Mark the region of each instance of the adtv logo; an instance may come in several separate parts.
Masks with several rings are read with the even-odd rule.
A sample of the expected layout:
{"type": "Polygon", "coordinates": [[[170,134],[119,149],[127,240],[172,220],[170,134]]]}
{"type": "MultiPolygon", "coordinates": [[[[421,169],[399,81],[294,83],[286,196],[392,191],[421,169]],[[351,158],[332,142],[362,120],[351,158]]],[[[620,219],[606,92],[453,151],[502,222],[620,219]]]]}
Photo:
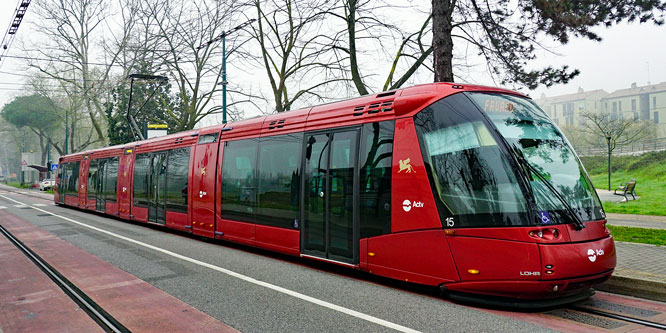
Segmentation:
{"type": "Polygon", "coordinates": [[[412,208],[420,208],[424,207],[424,203],[419,201],[413,201],[413,202],[409,200],[404,200],[403,203],[403,209],[406,213],[407,212],[411,211],[412,208]]]}

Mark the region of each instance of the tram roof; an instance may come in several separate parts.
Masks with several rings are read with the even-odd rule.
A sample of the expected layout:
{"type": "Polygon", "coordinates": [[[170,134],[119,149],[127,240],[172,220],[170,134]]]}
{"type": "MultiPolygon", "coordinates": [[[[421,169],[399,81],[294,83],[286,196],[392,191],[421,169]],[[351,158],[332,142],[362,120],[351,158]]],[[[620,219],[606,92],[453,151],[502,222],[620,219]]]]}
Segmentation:
{"type": "Polygon", "coordinates": [[[226,129],[224,139],[247,138],[290,133],[313,129],[326,128],[332,125],[343,126],[393,119],[400,117],[411,116],[426,106],[444,97],[463,91],[495,92],[522,96],[527,97],[523,93],[495,87],[457,83],[446,83],[423,84],[319,105],[265,116],[260,116],[243,120],[175,133],[140,141],[85,151],[63,156],[64,161],[76,161],[86,155],[93,155],[93,158],[122,155],[124,150],[144,147],[142,150],[165,145],[175,142],[184,144],[190,143],[202,134],[217,133],[226,129]]]}

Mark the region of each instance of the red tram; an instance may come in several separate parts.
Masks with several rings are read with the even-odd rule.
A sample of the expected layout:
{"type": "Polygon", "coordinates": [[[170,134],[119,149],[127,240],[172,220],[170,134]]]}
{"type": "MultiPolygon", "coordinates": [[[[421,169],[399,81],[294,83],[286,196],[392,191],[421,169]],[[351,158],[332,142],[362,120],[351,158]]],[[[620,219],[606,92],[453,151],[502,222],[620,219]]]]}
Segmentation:
{"type": "Polygon", "coordinates": [[[60,160],[55,197],[55,203],[108,214],[123,219],[154,224],[202,236],[242,243],[291,255],[329,262],[400,280],[440,287],[454,298],[480,294],[484,300],[532,300],[562,302],[589,296],[590,287],[609,278],[616,264],[615,250],[600,201],[578,157],[557,127],[532,100],[516,92],[479,86],[438,83],[419,86],[323,105],[64,156],[60,160]]]}

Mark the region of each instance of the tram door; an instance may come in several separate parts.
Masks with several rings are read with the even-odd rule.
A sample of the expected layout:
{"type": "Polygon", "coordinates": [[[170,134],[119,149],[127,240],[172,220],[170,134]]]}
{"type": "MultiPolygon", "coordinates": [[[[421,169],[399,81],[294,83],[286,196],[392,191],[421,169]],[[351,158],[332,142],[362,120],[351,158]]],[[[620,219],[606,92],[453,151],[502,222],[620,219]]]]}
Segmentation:
{"type": "Polygon", "coordinates": [[[87,185],[88,175],[89,155],[85,155],[80,164],[79,174],[78,203],[78,207],[83,208],[88,208],[87,200],[88,194],[88,189],[87,185]]]}
{"type": "Polygon", "coordinates": [[[303,225],[301,231],[302,253],[327,259],[353,264],[358,263],[358,222],[356,216],[357,207],[355,195],[358,182],[357,161],[357,152],[358,130],[317,134],[306,134],[305,140],[305,164],[303,218],[303,225]]]}
{"type": "Polygon", "coordinates": [[[166,183],[167,153],[165,150],[164,152],[151,153],[151,176],[149,194],[148,221],[159,224],[166,224],[166,183]]]}
{"type": "Polygon", "coordinates": [[[96,194],[96,211],[101,212],[105,212],[106,208],[106,197],[104,191],[105,173],[106,168],[105,167],[107,159],[94,160],[97,166],[97,171],[94,177],[96,177],[95,189],[94,190],[96,194]]]}
{"type": "Polygon", "coordinates": [[[216,186],[216,178],[219,141],[219,132],[214,133],[202,134],[199,138],[195,150],[192,172],[192,197],[191,195],[192,210],[193,234],[214,238],[216,228],[215,224],[216,186]]]}

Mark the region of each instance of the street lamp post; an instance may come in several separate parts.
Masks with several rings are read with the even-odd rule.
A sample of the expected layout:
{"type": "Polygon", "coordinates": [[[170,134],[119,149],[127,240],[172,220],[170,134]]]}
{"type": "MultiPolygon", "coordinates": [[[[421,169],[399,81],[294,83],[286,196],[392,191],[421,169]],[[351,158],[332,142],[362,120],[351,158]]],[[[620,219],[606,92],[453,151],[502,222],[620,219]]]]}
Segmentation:
{"type": "Polygon", "coordinates": [[[611,191],[611,135],[609,131],[608,133],[607,131],[606,136],[608,151],[608,190],[611,191]]]}
{"type": "Polygon", "coordinates": [[[227,124],[227,102],[226,95],[227,89],[226,66],[226,32],[223,32],[221,36],[222,36],[222,81],[221,83],[223,92],[223,96],[222,100],[223,104],[223,124],[227,124]]]}
{"type": "Polygon", "coordinates": [[[69,135],[68,126],[68,110],[66,107],[65,112],[66,110],[65,125],[65,135],[64,150],[64,154],[67,155],[68,153],[68,133],[69,135]]]}
{"type": "Polygon", "coordinates": [[[236,31],[240,30],[246,26],[256,21],[256,19],[251,19],[227,31],[222,32],[219,36],[197,47],[197,50],[204,48],[210,45],[214,42],[222,40],[222,82],[218,84],[222,85],[222,89],[223,97],[222,96],[223,123],[226,124],[227,122],[227,99],[226,101],[227,84],[228,84],[226,76],[226,36],[236,31]]]}

